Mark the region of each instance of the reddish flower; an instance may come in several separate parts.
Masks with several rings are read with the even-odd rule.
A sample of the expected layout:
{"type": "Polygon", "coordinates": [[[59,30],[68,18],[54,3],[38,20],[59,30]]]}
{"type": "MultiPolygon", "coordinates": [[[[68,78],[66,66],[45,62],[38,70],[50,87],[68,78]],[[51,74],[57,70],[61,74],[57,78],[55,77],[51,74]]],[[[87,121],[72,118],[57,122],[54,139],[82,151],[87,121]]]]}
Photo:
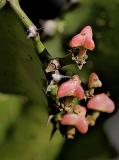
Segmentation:
{"type": "Polygon", "coordinates": [[[112,113],[113,112],[115,108],[115,104],[114,103],[105,93],[101,93],[101,94],[96,95],[88,101],[87,106],[87,108],[103,112],[112,113]]]}
{"type": "Polygon", "coordinates": [[[81,83],[80,79],[78,75],[74,75],[71,79],[61,84],[58,89],[57,96],[59,97],[72,96],[76,97],[80,99],[84,99],[85,95],[84,96],[84,91],[80,83],[81,83]]]}
{"type": "Polygon", "coordinates": [[[91,73],[89,77],[88,84],[89,88],[95,88],[103,86],[102,85],[101,81],[99,79],[98,75],[95,73],[91,73]]]}
{"type": "Polygon", "coordinates": [[[69,125],[73,126],[83,134],[87,133],[88,129],[88,124],[86,120],[85,116],[80,116],[76,114],[72,113],[68,113],[70,114],[66,114],[62,117],[61,122],[62,125],[69,125]]]}
{"type": "Polygon", "coordinates": [[[73,37],[70,42],[69,45],[71,48],[80,47],[82,47],[86,49],[92,50],[96,47],[95,46],[94,42],[92,38],[93,35],[91,26],[87,26],[83,28],[80,33],[73,37]]]}

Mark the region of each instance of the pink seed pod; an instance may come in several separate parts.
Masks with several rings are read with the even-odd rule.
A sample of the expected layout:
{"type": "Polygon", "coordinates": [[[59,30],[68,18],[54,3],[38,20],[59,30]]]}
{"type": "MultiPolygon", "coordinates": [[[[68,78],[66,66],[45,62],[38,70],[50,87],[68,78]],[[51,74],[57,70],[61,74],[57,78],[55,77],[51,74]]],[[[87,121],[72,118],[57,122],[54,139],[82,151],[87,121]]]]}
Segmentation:
{"type": "Polygon", "coordinates": [[[79,118],[80,117],[76,114],[72,113],[67,113],[69,114],[66,114],[62,117],[61,122],[62,125],[71,125],[75,126],[75,125],[77,122],[79,118]]]}
{"type": "Polygon", "coordinates": [[[114,103],[105,93],[101,93],[101,94],[96,95],[88,101],[87,106],[87,108],[99,111],[108,113],[112,113],[113,112],[115,108],[115,104],[114,103]]]}
{"type": "Polygon", "coordinates": [[[85,95],[84,94],[84,90],[81,85],[80,83],[81,83],[80,79],[78,75],[74,75],[71,79],[61,84],[58,89],[57,95],[58,97],[73,96],[78,98],[81,99],[79,100],[84,99],[85,95]]]}
{"type": "Polygon", "coordinates": [[[62,117],[61,122],[62,125],[69,125],[74,126],[78,131],[79,129],[80,133],[85,134],[88,130],[88,124],[86,120],[85,116],[80,116],[76,114],[72,113],[68,113],[70,114],[66,114],[62,117]]]}
{"type": "Polygon", "coordinates": [[[76,105],[75,107],[74,105],[74,112],[81,116],[85,116],[87,111],[86,108],[80,105],[76,105]]]}
{"type": "Polygon", "coordinates": [[[84,116],[80,116],[80,117],[77,122],[75,126],[80,132],[80,133],[85,134],[87,133],[88,129],[88,123],[85,117],[84,116]]]}
{"type": "Polygon", "coordinates": [[[91,73],[89,77],[88,84],[89,89],[90,88],[95,88],[103,86],[102,85],[102,83],[99,78],[97,74],[95,73],[91,73]]]}
{"type": "Polygon", "coordinates": [[[87,26],[83,28],[80,33],[74,36],[69,43],[69,46],[72,48],[78,47],[82,47],[86,49],[93,50],[95,48],[95,44],[92,38],[93,35],[91,26],[87,26]]]}

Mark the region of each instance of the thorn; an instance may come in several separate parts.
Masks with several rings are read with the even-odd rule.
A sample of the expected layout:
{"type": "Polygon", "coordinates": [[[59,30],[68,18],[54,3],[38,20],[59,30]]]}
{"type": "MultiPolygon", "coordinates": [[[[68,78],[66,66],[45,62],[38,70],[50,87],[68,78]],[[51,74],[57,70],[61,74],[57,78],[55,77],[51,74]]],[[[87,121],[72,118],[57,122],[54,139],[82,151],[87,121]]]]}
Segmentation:
{"type": "Polygon", "coordinates": [[[51,130],[50,140],[52,140],[52,139],[55,134],[57,130],[56,124],[55,126],[54,124],[52,131],[51,130]]]}
{"type": "Polygon", "coordinates": [[[49,115],[47,122],[47,126],[49,124],[54,116],[53,115],[49,115]]]}
{"type": "Polygon", "coordinates": [[[27,38],[30,39],[28,38],[33,38],[37,36],[38,35],[37,28],[34,26],[29,26],[27,33],[28,33],[27,38]]]}

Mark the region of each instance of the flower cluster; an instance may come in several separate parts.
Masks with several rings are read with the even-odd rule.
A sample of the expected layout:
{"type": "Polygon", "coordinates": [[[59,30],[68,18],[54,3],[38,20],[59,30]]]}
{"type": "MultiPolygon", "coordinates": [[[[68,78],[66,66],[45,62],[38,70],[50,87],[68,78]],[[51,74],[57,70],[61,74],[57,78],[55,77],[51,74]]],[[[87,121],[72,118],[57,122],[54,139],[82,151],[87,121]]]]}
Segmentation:
{"type": "MultiPolygon", "coordinates": [[[[97,74],[92,72],[89,76],[87,84],[84,85],[81,81],[81,79],[80,75],[74,75],[70,76],[66,75],[62,75],[60,72],[61,67],[59,62],[57,58],[51,60],[46,69],[47,74],[51,74],[51,79],[49,83],[49,85],[47,89],[47,94],[49,102],[50,110],[49,120],[47,121],[51,121],[54,127],[54,129],[59,129],[61,133],[70,139],[73,139],[76,133],[79,132],[82,134],[86,134],[88,131],[89,126],[94,126],[96,121],[99,116],[101,112],[111,113],[115,110],[115,105],[113,101],[109,98],[108,94],[95,92],[96,88],[101,87],[102,87],[102,83],[97,74]]],[[[80,70],[86,62],[87,56],[87,49],[93,50],[96,47],[92,38],[92,30],[90,26],[86,26],[80,33],[72,38],[69,44],[71,48],[72,58],[72,59],[78,66],[80,70]]]]}

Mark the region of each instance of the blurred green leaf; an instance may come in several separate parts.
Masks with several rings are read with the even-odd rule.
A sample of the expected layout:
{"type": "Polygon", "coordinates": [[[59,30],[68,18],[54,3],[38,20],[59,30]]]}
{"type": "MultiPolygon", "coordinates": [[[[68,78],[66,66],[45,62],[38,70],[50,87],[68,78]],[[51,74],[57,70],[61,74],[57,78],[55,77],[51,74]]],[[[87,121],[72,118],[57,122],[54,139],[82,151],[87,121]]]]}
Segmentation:
{"type": "Polygon", "coordinates": [[[19,115],[23,101],[24,101],[22,96],[18,96],[14,95],[4,94],[0,93],[0,145],[3,142],[6,137],[6,133],[8,128],[12,127],[12,123],[13,125],[19,115]]]}
{"type": "Polygon", "coordinates": [[[1,131],[0,136],[1,143],[0,148],[0,159],[5,160],[33,160],[44,159],[42,160],[50,159],[54,159],[59,151],[61,145],[63,141],[62,137],[57,133],[56,137],[50,142],[51,126],[46,126],[48,117],[47,112],[47,103],[45,94],[46,80],[42,66],[37,54],[34,44],[32,39],[27,39],[23,24],[21,23],[19,19],[13,11],[7,6],[0,11],[0,91],[5,92],[11,94],[16,94],[23,95],[27,96],[30,101],[22,106],[19,99],[11,96],[4,103],[4,105],[0,99],[0,120],[1,125],[0,130],[1,131]]]}
{"type": "Polygon", "coordinates": [[[4,8],[4,9],[0,11],[0,30],[2,34],[0,36],[0,54],[1,52],[0,59],[0,86],[0,90],[6,92],[10,92],[15,93],[24,94],[28,96],[37,101],[44,101],[45,99],[43,92],[45,86],[44,83],[46,81],[44,73],[42,69],[41,63],[39,59],[38,58],[34,45],[31,39],[27,39],[26,36],[26,32],[25,34],[24,28],[18,17],[14,14],[12,10],[7,7],[4,8]]]}

